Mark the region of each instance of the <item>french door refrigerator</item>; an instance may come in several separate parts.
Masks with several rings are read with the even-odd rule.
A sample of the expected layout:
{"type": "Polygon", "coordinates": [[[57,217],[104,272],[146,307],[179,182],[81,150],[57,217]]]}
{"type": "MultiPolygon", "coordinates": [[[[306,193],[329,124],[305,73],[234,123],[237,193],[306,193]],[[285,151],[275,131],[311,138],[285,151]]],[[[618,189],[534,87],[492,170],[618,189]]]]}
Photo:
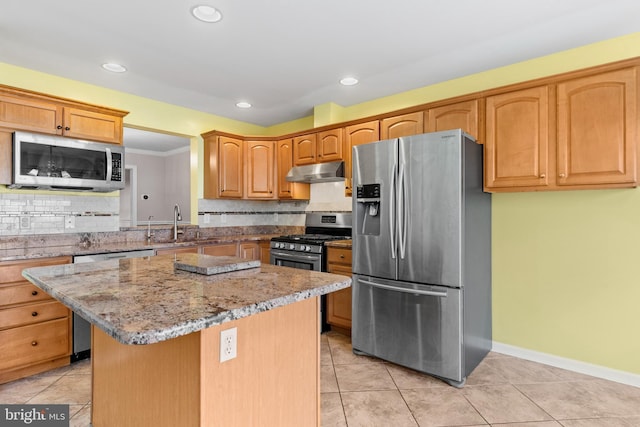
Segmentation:
{"type": "Polygon", "coordinates": [[[439,377],[458,388],[465,384],[466,378],[491,349],[491,195],[483,192],[482,147],[460,129],[419,135],[361,145],[353,147],[353,227],[352,342],[354,353],[370,355],[439,377]]]}

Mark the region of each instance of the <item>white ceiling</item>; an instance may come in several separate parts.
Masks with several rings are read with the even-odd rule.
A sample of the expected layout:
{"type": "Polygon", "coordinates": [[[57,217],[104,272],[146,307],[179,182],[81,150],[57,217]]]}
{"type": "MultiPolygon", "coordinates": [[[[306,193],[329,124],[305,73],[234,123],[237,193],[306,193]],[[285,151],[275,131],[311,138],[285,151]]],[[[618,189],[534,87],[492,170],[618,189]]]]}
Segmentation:
{"type": "Polygon", "coordinates": [[[640,31],[640,0],[395,0],[391,2],[376,0],[170,0],[121,0],[99,1],[77,0],[2,0],[0,7],[0,61],[242,121],[266,126],[310,115],[314,106],[329,102],[346,106],[603,40],[640,31]],[[222,10],[223,21],[208,25],[191,18],[190,9],[197,4],[209,4],[222,10]],[[103,62],[118,62],[129,68],[126,74],[113,74],[99,68],[103,62]],[[338,84],[339,79],[347,75],[357,76],[361,84],[347,88],[338,84]],[[241,99],[255,106],[245,111],[234,106],[241,99]]]}

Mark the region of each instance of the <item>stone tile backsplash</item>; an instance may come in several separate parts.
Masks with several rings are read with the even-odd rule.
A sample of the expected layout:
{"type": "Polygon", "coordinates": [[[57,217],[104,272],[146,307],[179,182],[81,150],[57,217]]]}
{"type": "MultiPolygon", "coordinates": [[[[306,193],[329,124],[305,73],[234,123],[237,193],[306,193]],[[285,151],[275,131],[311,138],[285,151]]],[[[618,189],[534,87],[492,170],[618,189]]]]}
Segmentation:
{"type": "Polygon", "coordinates": [[[119,231],[119,198],[111,196],[85,196],[0,193],[0,236],[17,235],[52,234],[119,231]]]}

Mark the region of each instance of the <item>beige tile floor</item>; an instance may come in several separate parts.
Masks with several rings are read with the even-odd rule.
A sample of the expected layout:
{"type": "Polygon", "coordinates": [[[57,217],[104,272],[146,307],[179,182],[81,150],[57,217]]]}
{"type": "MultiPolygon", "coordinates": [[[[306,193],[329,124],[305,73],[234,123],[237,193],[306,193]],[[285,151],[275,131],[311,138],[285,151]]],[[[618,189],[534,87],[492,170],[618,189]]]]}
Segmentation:
{"type": "MultiPolygon", "coordinates": [[[[338,426],[396,427],[411,426],[451,426],[584,427],[640,427],[640,389],[492,352],[469,377],[463,389],[454,388],[434,378],[369,357],[353,355],[349,337],[331,332],[321,336],[321,406],[323,427],[338,426]]],[[[0,386],[0,403],[70,403],[71,427],[85,427],[90,425],[90,361],[82,361],[69,366],[0,386]]]]}

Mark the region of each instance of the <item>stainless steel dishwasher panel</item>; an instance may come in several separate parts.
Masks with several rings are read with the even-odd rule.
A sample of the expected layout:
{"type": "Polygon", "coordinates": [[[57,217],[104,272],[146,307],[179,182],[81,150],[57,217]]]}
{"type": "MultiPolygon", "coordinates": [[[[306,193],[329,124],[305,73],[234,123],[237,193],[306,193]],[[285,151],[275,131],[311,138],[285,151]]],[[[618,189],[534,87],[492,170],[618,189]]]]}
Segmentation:
{"type": "MultiPolygon", "coordinates": [[[[73,315],[73,352],[71,356],[71,361],[74,362],[90,357],[91,335],[90,323],[74,312],[73,315]]],[[[73,263],[79,263],[96,262],[109,260],[153,256],[155,255],[155,251],[151,249],[141,250],[121,252],[84,255],[78,256],[74,256],[73,263]]]]}
{"type": "Polygon", "coordinates": [[[353,275],[352,291],[353,295],[353,324],[352,343],[354,352],[368,354],[423,372],[449,380],[454,384],[463,382],[462,321],[462,289],[387,280],[359,275],[353,275]]]}

